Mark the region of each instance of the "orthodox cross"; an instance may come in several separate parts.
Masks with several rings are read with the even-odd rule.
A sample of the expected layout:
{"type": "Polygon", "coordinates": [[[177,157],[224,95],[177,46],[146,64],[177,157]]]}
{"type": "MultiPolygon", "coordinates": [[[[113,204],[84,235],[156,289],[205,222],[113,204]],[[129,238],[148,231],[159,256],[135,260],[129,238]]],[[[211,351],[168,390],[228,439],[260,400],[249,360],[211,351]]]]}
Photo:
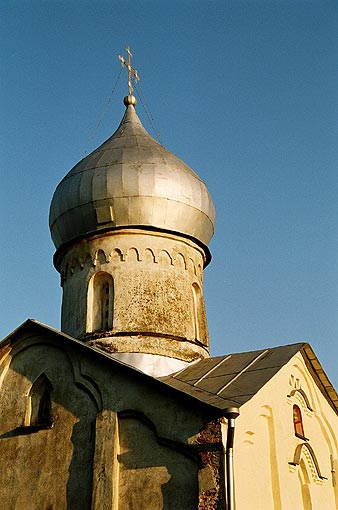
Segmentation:
{"type": "Polygon", "coordinates": [[[118,56],[119,60],[121,61],[122,67],[126,67],[128,72],[128,83],[129,95],[131,95],[134,89],[133,88],[132,83],[132,78],[136,84],[138,82],[140,78],[139,78],[137,70],[133,69],[132,65],[131,64],[131,59],[132,55],[130,50],[130,46],[127,46],[126,49],[128,55],[128,59],[127,60],[122,56],[118,56]]]}

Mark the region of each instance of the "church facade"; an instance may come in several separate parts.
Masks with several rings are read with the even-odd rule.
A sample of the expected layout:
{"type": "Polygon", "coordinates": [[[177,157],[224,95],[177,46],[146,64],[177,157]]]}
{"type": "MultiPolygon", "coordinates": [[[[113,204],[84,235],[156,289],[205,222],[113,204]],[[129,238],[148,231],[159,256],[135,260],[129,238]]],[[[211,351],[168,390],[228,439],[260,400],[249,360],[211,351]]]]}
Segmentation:
{"type": "Polygon", "coordinates": [[[63,291],[61,332],[29,319],[0,343],[0,489],[2,508],[12,510],[214,510],[218,509],[239,510],[338,510],[338,397],[309,344],[303,343],[211,358],[203,294],[203,270],[210,261],[208,244],[214,232],[215,212],[207,187],[185,163],[152,139],[143,127],[135,111],[136,100],[130,93],[125,99],[126,112],[116,132],[95,151],[77,164],[64,178],[55,191],[50,210],[50,230],[56,249],[54,264],[60,274],[63,291]]]}

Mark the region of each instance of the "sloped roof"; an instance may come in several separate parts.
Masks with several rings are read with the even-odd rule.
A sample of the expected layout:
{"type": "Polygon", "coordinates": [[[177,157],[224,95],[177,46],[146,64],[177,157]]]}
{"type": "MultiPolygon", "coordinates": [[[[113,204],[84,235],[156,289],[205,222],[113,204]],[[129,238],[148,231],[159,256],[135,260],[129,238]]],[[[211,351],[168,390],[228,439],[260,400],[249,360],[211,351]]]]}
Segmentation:
{"type": "Polygon", "coordinates": [[[140,374],[145,375],[142,371],[123,362],[123,361],[114,359],[106,352],[94,346],[90,345],[67,334],[34,319],[29,318],[21,324],[1,341],[0,342],[0,349],[9,344],[16,339],[26,335],[35,334],[43,335],[48,333],[57,338],[60,345],[64,344],[68,344],[85,351],[92,351],[102,358],[106,359],[109,362],[113,362],[126,367],[131,370],[140,374]]]}
{"type": "Polygon", "coordinates": [[[308,367],[322,392],[334,410],[338,413],[338,396],[337,392],[327,376],[318,359],[311,346],[307,343],[304,347],[302,351],[307,367],[308,367]]]}
{"type": "Polygon", "coordinates": [[[208,358],[194,362],[182,370],[167,376],[155,378],[119,360],[112,358],[109,354],[37,321],[28,319],[9,335],[0,342],[0,348],[5,346],[17,337],[38,330],[39,334],[48,333],[56,335],[62,344],[71,344],[79,349],[94,352],[109,363],[121,365],[135,374],[157,383],[164,384],[171,389],[196,400],[200,403],[221,411],[228,407],[239,407],[249,401],[296,353],[301,352],[306,364],[319,388],[333,409],[338,413],[338,394],[330,382],[309,343],[300,343],[247,352],[231,354],[208,358]]]}
{"type": "Polygon", "coordinates": [[[309,344],[305,343],[298,343],[289,345],[248,352],[232,354],[201,360],[174,374],[159,378],[163,382],[208,404],[221,409],[229,407],[239,407],[251,399],[297,352],[301,351],[307,365],[315,379],[318,386],[335,411],[338,412],[338,395],[326,375],[309,344]]]}

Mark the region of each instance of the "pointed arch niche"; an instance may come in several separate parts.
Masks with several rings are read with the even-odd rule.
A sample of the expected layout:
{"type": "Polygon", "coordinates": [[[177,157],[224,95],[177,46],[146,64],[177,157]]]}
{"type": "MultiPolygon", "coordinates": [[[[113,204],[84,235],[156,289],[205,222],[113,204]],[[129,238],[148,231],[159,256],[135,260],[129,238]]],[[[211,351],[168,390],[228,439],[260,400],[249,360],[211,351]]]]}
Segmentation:
{"type": "Polygon", "coordinates": [[[51,396],[53,387],[47,376],[43,372],[36,380],[33,384],[29,392],[27,406],[26,410],[25,425],[33,427],[48,427],[52,425],[51,409],[52,405],[51,396]]]}
{"type": "Polygon", "coordinates": [[[88,288],[87,311],[87,332],[105,331],[112,329],[113,325],[114,293],[114,282],[113,278],[109,273],[103,272],[98,272],[90,280],[88,288]]]}

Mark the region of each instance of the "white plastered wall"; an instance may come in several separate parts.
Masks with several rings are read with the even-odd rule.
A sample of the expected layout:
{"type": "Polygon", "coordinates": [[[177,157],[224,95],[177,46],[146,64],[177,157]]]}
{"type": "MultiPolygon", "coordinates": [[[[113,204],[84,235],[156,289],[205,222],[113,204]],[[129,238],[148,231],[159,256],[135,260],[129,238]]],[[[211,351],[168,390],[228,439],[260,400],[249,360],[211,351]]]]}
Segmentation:
{"type": "Polygon", "coordinates": [[[338,475],[337,470],[338,446],[338,417],[316,384],[300,353],[298,353],[248,402],[241,407],[241,413],[236,422],[234,453],[236,510],[256,509],[260,510],[338,510],[338,475]],[[301,410],[305,436],[308,440],[295,436],[293,423],[293,405],[297,405],[301,410]]]}

